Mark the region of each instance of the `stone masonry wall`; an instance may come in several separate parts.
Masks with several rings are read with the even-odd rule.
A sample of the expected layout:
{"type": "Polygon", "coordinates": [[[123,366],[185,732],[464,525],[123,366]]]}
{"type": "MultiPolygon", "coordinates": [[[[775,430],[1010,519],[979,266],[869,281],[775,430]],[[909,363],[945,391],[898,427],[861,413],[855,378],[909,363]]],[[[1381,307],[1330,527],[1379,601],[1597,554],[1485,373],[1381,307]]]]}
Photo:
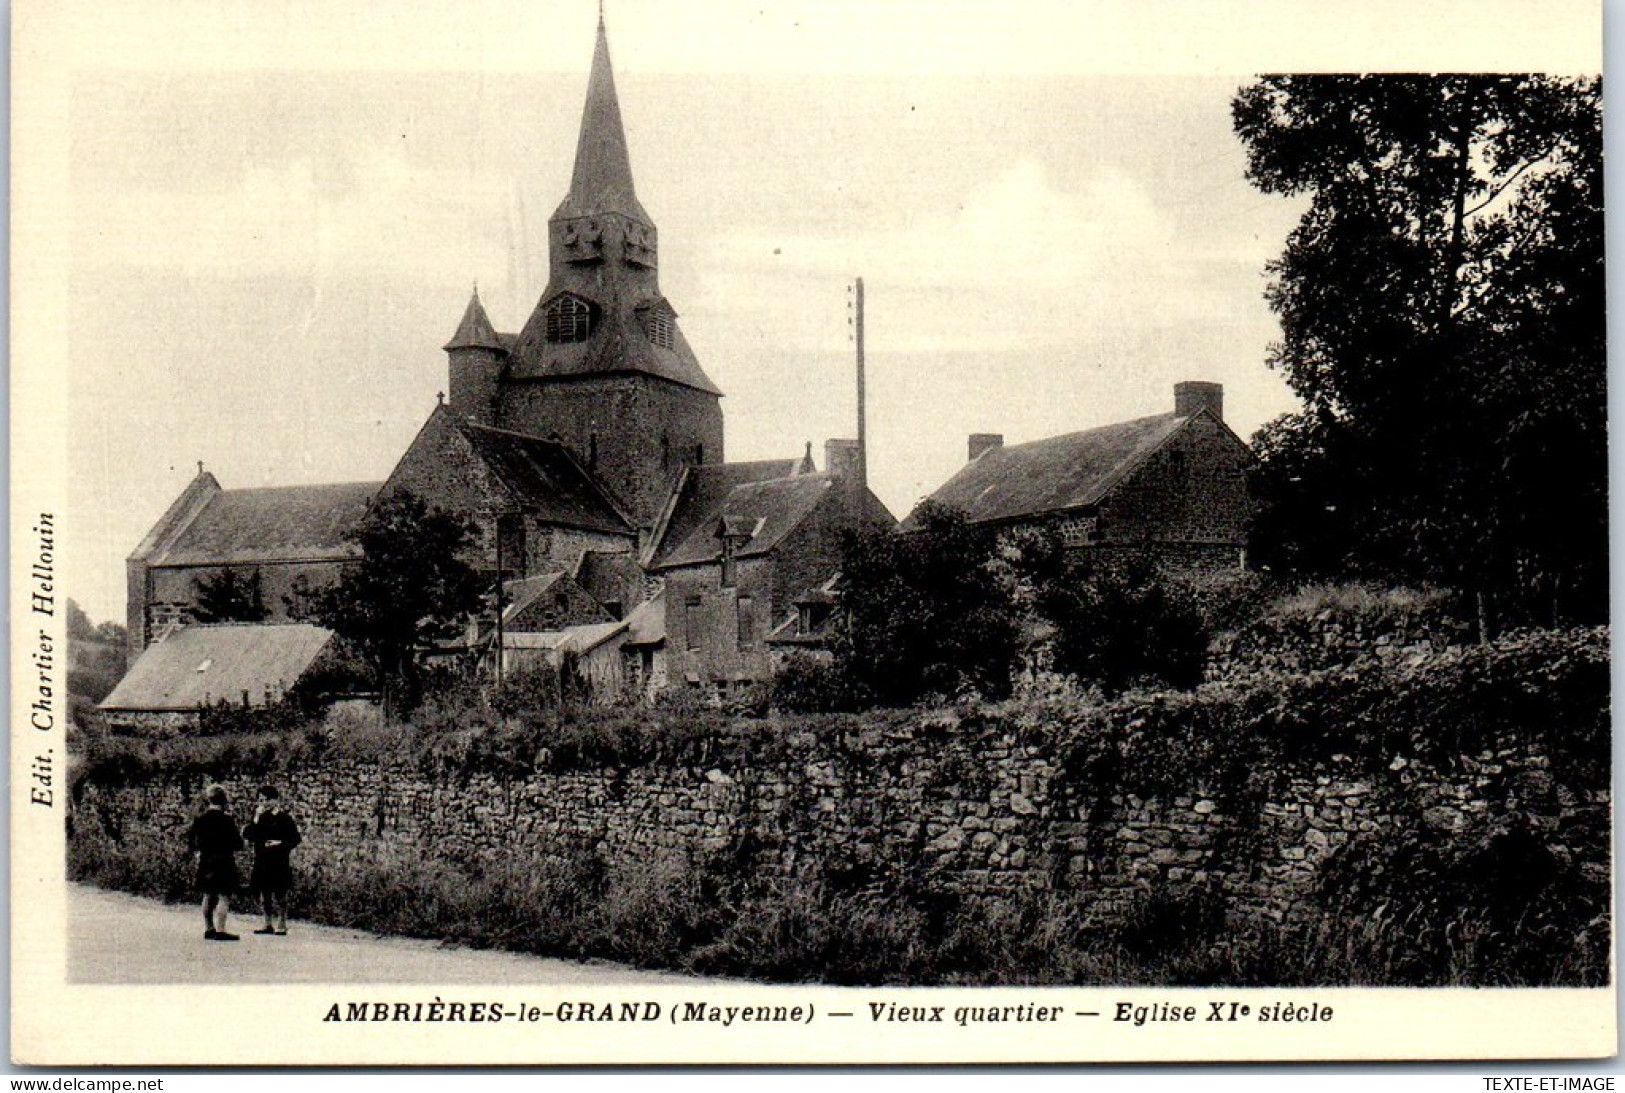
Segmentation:
{"type": "MultiPolygon", "coordinates": [[[[1607,872],[1605,838],[1590,846],[1585,832],[1607,831],[1608,796],[1558,785],[1544,756],[1525,749],[1463,757],[1447,771],[1404,762],[1376,775],[1339,762],[1278,773],[1275,791],[1260,800],[1228,800],[1202,786],[1159,799],[1077,784],[1042,747],[1001,732],[963,735],[925,714],[911,727],[830,740],[792,739],[776,761],[538,772],[525,777],[447,774],[372,764],[332,764],[291,771],[277,778],[306,833],[303,867],[367,858],[472,860],[590,846],[614,863],[731,853],[759,876],[830,872],[878,882],[900,869],[928,887],[972,893],[1060,890],[1082,894],[1100,916],[1119,916],[1152,892],[1200,887],[1221,892],[1238,923],[1285,920],[1305,907],[1321,862],[1352,839],[1392,829],[1408,816],[1445,833],[1517,809],[1563,852],[1607,872]]],[[[77,799],[73,821],[123,830],[138,824],[179,845],[204,789],[202,779],[160,776],[131,785],[86,784],[77,799]]],[[[225,780],[240,820],[250,810],[260,775],[225,780]]]]}

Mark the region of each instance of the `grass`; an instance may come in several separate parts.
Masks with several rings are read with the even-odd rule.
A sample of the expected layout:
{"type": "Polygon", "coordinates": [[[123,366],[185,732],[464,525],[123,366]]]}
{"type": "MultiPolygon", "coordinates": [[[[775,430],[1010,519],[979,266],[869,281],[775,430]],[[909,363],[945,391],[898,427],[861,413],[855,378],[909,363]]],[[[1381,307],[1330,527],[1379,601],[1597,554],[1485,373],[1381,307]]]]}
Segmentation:
{"type": "MultiPolygon", "coordinates": [[[[706,860],[675,857],[608,863],[589,846],[561,844],[542,854],[453,859],[425,854],[417,847],[383,843],[360,855],[302,860],[292,910],[297,917],[330,925],[564,958],[601,958],[636,966],[769,981],[867,985],[987,985],[1292,986],[1599,985],[1608,983],[1610,934],[1604,918],[1577,932],[1496,927],[1482,908],[1462,907],[1423,930],[1402,918],[1318,909],[1292,924],[1241,934],[1227,926],[1223,907],[1212,893],[1149,892],[1112,922],[1101,922],[1077,893],[1015,892],[1003,897],[964,897],[938,891],[847,886],[827,876],[756,878],[724,855],[706,860]]],[[[70,836],[70,875],[76,880],[173,901],[190,898],[190,869],[183,855],[140,830],[114,834],[96,825],[79,825],[70,836]]]]}

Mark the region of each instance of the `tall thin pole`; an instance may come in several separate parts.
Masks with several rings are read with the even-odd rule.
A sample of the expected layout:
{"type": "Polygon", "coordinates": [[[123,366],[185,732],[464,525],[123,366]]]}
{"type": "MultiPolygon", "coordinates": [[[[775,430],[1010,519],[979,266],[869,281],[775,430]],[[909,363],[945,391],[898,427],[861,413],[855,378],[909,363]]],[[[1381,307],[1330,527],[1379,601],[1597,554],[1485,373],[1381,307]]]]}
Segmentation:
{"type": "Polygon", "coordinates": [[[496,571],[495,594],[496,607],[495,630],[496,647],[495,664],[495,681],[499,689],[503,681],[504,636],[503,617],[504,610],[502,541],[503,537],[502,518],[497,515],[495,524],[496,532],[496,571]]]}
{"type": "Polygon", "coordinates": [[[855,282],[855,333],[857,400],[857,478],[860,486],[867,486],[866,403],[864,326],[864,286],[862,277],[856,277],[855,282]]]}

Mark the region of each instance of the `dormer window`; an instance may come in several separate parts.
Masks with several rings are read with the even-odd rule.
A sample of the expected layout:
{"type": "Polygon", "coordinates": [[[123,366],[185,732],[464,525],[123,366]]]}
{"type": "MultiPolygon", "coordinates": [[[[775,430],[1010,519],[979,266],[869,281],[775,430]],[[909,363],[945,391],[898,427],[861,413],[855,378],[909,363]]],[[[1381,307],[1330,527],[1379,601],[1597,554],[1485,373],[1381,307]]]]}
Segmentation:
{"type": "Polygon", "coordinates": [[[589,302],[573,294],[563,294],[546,305],[544,316],[544,336],[547,343],[562,344],[585,342],[589,336],[593,325],[593,308],[589,302]]]}

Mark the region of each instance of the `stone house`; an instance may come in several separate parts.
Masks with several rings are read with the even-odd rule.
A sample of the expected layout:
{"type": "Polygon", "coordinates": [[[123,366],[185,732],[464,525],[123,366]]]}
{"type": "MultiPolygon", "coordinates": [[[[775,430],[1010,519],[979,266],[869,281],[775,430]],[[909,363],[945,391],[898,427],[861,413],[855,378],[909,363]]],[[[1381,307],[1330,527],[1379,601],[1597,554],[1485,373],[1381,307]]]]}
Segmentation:
{"type": "Polygon", "coordinates": [[[383,484],[381,495],[408,489],[432,505],[470,516],[477,527],[477,542],[469,561],[482,573],[525,576],[574,567],[586,551],[628,553],[636,547],[636,534],[601,486],[564,443],[478,425],[444,404],[437,406],[383,484]]]}
{"type": "Polygon", "coordinates": [[[836,440],[829,445],[829,471],[819,473],[798,462],[789,475],[698,486],[675,506],[648,562],[663,581],[666,609],[666,659],[670,682],[722,700],[743,685],[770,679],[775,665],[767,639],[801,593],[833,576],[839,570],[843,537],[855,529],[896,527],[886,507],[858,480],[851,460],[856,447],[836,440]]]}
{"type": "Polygon", "coordinates": [[[927,499],[964,511],[972,522],[1004,530],[1053,529],[1068,549],[1107,557],[1139,554],[1177,572],[1214,572],[1245,567],[1248,526],[1253,508],[1247,476],[1256,459],[1247,444],[1224,423],[1222,385],[1189,380],[1175,385],[1173,411],[1008,447],[997,434],[972,434],[967,464],[927,499]]]}

